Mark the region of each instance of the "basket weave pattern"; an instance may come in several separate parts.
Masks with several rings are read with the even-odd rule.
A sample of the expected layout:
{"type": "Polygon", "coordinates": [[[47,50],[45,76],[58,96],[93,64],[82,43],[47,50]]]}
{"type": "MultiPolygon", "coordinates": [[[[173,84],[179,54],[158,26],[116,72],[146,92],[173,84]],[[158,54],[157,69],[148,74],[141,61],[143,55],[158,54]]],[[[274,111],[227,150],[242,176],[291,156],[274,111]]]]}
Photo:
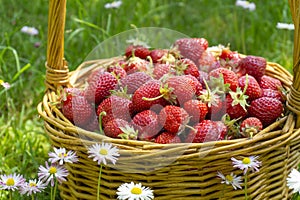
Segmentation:
{"type": "MultiPolygon", "coordinates": [[[[111,199],[116,199],[116,190],[122,183],[131,181],[140,182],[154,190],[155,199],[162,200],[176,199],[180,200],[199,199],[217,199],[223,195],[223,199],[244,199],[244,191],[226,188],[226,192],[222,194],[223,186],[216,177],[217,171],[221,170],[226,174],[232,172],[231,157],[240,158],[253,155],[259,156],[262,166],[259,172],[249,174],[248,190],[251,199],[291,199],[291,193],[286,186],[286,179],[290,171],[300,163],[300,144],[299,113],[300,103],[299,59],[300,55],[299,38],[299,11],[300,5],[298,0],[289,0],[290,5],[295,25],[294,68],[294,76],[277,63],[268,62],[266,74],[280,80],[286,90],[290,91],[287,97],[287,107],[290,111],[283,117],[260,132],[251,139],[238,139],[204,143],[180,144],[168,144],[164,145],[149,142],[114,139],[95,133],[87,131],[75,126],[62,114],[60,110],[51,103],[57,101],[56,89],[60,86],[71,87],[73,82],[74,75],[78,72],[85,73],[83,67],[91,70],[102,67],[116,58],[105,60],[96,60],[83,63],[74,72],[69,72],[67,64],[64,58],[64,33],[66,6],[66,0],[50,0],[49,7],[48,42],[46,72],[46,92],[37,109],[44,122],[45,131],[49,137],[53,146],[75,151],[80,158],[78,163],[67,165],[69,172],[68,181],[59,186],[60,194],[63,199],[96,199],[98,172],[99,174],[99,166],[87,156],[87,146],[101,141],[113,143],[120,149],[120,157],[117,162],[117,167],[107,166],[103,168],[101,179],[101,194],[100,199],[106,200],[111,199]]],[[[241,174],[237,169],[234,173],[241,174]]]]}

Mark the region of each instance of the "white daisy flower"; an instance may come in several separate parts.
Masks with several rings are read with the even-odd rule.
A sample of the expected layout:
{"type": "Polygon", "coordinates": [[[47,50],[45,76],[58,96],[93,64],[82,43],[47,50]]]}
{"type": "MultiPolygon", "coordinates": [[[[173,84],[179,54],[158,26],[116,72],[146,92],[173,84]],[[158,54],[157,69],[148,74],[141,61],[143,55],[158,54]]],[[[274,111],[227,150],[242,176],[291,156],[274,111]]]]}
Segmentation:
{"type": "Polygon", "coordinates": [[[14,173],[15,174],[5,175],[1,175],[0,178],[0,190],[13,190],[11,191],[18,190],[25,182],[25,180],[22,175],[14,173]]]}
{"type": "Polygon", "coordinates": [[[106,165],[107,163],[106,159],[111,161],[114,165],[116,163],[117,159],[117,158],[120,154],[118,153],[119,149],[111,144],[109,143],[103,143],[103,141],[101,145],[97,143],[88,148],[88,153],[91,154],[87,157],[92,158],[93,158],[93,161],[97,161],[99,165],[103,163],[104,164],[106,165]]]}
{"type": "Polygon", "coordinates": [[[259,169],[257,169],[261,166],[261,162],[257,160],[258,158],[258,156],[251,156],[249,157],[244,157],[243,160],[238,160],[234,158],[231,158],[231,159],[233,162],[233,167],[236,167],[244,171],[244,174],[246,174],[249,168],[250,169],[253,171],[259,171],[259,169]]]}
{"type": "Polygon", "coordinates": [[[27,194],[27,196],[29,196],[36,193],[42,192],[42,190],[46,188],[46,185],[40,180],[32,179],[34,180],[30,180],[23,185],[20,189],[20,192],[22,195],[27,194]]]}
{"type": "Polygon", "coordinates": [[[54,147],[54,152],[51,152],[48,154],[50,158],[49,157],[49,162],[54,163],[58,162],[60,166],[67,162],[69,163],[78,162],[78,158],[77,157],[76,152],[72,151],[68,151],[67,153],[65,148],[60,148],[58,149],[54,147]]]}
{"type": "Polygon", "coordinates": [[[282,23],[278,22],[276,26],[276,28],[281,29],[294,30],[294,24],[282,23]]]}
{"type": "Polygon", "coordinates": [[[120,1],[116,1],[109,3],[107,3],[103,6],[107,9],[118,8],[121,6],[122,2],[121,0],[120,1]]]}
{"type": "Polygon", "coordinates": [[[22,26],[21,32],[26,33],[26,34],[34,36],[35,35],[39,34],[39,32],[35,27],[31,27],[25,26],[23,28],[22,26]]]}
{"type": "Polygon", "coordinates": [[[226,176],[220,172],[217,172],[217,176],[222,179],[221,183],[224,184],[224,183],[228,185],[230,185],[230,183],[235,190],[238,189],[236,188],[242,189],[241,185],[242,181],[242,178],[239,176],[238,176],[231,172],[230,175],[226,175],[226,176]]]}
{"type": "Polygon", "coordinates": [[[287,186],[294,191],[293,192],[293,193],[297,193],[297,191],[300,195],[300,174],[298,170],[294,169],[292,169],[292,170],[288,176],[287,181],[287,186]]]}
{"type": "Polygon", "coordinates": [[[141,183],[136,184],[133,182],[129,183],[125,183],[119,186],[117,190],[117,195],[118,195],[117,199],[120,200],[150,200],[154,199],[153,190],[152,190],[149,188],[144,186],[143,187],[141,183]]]}
{"type": "Polygon", "coordinates": [[[256,7],[255,3],[251,2],[251,4],[249,1],[243,0],[237,0],[235,5],[241,7],[245,9],[249,9],[249,11],[253,11],[257,8],[256,7]]]}
{"type": "Polygon", "coordinates": [[[47,185],[51,182],[51,186],[53,187],[55,183],[55,178],[57,179],[59,183],[60,183],[67,180],[65,179],[68,175],[69,174],[67,169],[63,166],[54,164],[52,164],[49,166],[48,162],[45,162],[45,166],[47,167],[41,166],[39,168],[38,176],[41,181],[45,181],[47,185]]]}

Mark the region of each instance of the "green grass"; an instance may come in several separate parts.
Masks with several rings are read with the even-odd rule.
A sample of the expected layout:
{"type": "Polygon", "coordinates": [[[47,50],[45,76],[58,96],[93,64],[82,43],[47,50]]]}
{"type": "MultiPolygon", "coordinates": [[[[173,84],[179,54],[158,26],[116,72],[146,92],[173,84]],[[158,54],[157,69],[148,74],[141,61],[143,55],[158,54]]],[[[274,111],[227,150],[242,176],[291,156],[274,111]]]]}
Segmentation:
{"type": "MultiPolygon", "coordinates": [[[[192,37],[203,37],[207,39],[211,46],[221,44],[225,45],[230,44],[231,48],[245,54],[259,55],[278,63],[292,71],[293,36],[293,31],[275,29],[277,22],[292,23],[289,7],[287,1],[265,1],[253,0],[256,4],[256,10],[252,12],[235,6],[235,0],[152,0],[141,0],[137,1],[125,0],[119,9],[104,9],[104,4],[109,1],[91,0],[68,0],[67,5],[67,12],[65,42],[65,55],[71,70],[75,69],[85,58],[92,49],[109,37],[132,28],[132,24],[138,27],[160,27],[167,28],[181,32],[192,37]]],[[[47,155],[50,145],[47,137],[43,131],[43,124],[36,110],[37,104],[41,101],[45,88],[44,83],[46,54],[48,1],[42,0],[0,0],[0,79],[8,82],[13,86],[8,90],[0,89],[0,174],[7,174],[15,172],[23,174],[27,178],[35,178],[38,167],[47,159],[47,155]],[[39,31],[39,36],[29,36],[19,31],[24,25],[36,27],[39,31]],[[35,48],[36,43],[41,45],[35,48]]],[[[5,199],[6,194],[2,194],[1,199],[5,199]]],[[[44,196],[38,196],[45,200],[44,196]]]]}

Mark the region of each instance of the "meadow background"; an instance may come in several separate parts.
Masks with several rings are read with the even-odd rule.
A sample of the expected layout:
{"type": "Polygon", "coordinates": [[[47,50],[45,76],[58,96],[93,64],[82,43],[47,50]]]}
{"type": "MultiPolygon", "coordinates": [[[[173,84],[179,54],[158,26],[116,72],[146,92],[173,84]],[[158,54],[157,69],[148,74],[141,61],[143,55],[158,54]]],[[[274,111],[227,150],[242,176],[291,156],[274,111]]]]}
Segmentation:
{"type": "MultiPolygon", "coordinates": [[[[230,44],[231,49],[247,55],[256,55],[264,57],[269,61],[277,62],[292,72],[293,34],[293,30],[276,29],[277,22],[292,23],[288,1],[270,1],[252,0],[256,5],[256,9],[251,11],[235,6],[235,0],[135,0],[123,0],[121,7],[114,9],[105,9],[103,5],[112,1],[102,0],[68,0],[67,5],[67,12],[65,42],[65,56],[71,70],[75,69],[85,58],[92,49],[107,38],[121,32],[132,29],[132,25],[138,27],[160,27],[167,28],[181,32],[192,37],[205,37],[209,42],[210,46],[221,44],[225,45],[230,44]]],[[[50,146],[49,141],[43,130],[43,121],[39,118],[36,108],[44,93],[45,87],[44,83],[47,39],[48,0],[0,0],[0,78],[12,86],[7,90],[0,86],[0,174],[21,173],[27,178],[36,178],[39,165],[43,165],[47,159],[50,146]],[[28,35],[20,31],[23,26],[31,26],[38,29],[39,34],[34,36],[28,35]]],[[[47,199],[47,191],[38,195],[36,199],[47,199]]],[[[6,193],[0,191],[0,199],[6,199],[6,193]]],[[[14,199],[31,199],[28,197],[21,197],[16,195],[14,199]]]]}

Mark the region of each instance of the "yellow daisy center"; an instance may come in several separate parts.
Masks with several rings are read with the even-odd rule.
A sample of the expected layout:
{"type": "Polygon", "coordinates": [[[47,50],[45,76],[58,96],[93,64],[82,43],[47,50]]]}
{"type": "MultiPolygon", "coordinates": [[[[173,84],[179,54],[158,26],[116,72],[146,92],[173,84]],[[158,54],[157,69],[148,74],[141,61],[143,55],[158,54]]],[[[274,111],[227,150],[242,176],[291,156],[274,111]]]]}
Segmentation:
{"type": "Polygon", "coordinates": [[[131,190],[131,193],[136,195],[140,195],[142,192],[141,188],[135,187],[134,186],[131,190]]]}
{"type": "Polygon", "coordinates": [[[233,177],[230,175],[226,175],[226,177],[225,177],[227,181],[232,182],[233,181],[233,177]]]}
{"type": "Polygon", "coordinates": [[[249,157],[245,157],[242,161],[243,164],[250,164],[251,162],[250,158],[249,157]]]}
{"type": "Polygon", "coordinates": [[[51,168],[50,166],[49,173],[51,174],[55,174],[57,172],[57,168],[52,166],[51,168]]]}
{"type": "Polygon", "coordinates": [[[8,178],[6,182],[7,187],[8,186],[12,186],[15,185],[15,182],[13,178],[8,178]]]}
{"type": "Polygon", "coordinates": [[[64,154],[60,153],[59,154],[58,156],[61,158],[63,157],[67,157],[67,154],[65,152],[64,154]]]}
{"type": "Polygon", "coordinates": [[[98,152],[102,155],[107,155],[108,153],[109,152],[105,149],[100,149],[100,152],[98,152]]]}
{"type": "Polygon", "coordinates": [[[31,187],[36,187],[37,186],[36,183],[32,182],[30,182],[29,185],[31,187]]]}

